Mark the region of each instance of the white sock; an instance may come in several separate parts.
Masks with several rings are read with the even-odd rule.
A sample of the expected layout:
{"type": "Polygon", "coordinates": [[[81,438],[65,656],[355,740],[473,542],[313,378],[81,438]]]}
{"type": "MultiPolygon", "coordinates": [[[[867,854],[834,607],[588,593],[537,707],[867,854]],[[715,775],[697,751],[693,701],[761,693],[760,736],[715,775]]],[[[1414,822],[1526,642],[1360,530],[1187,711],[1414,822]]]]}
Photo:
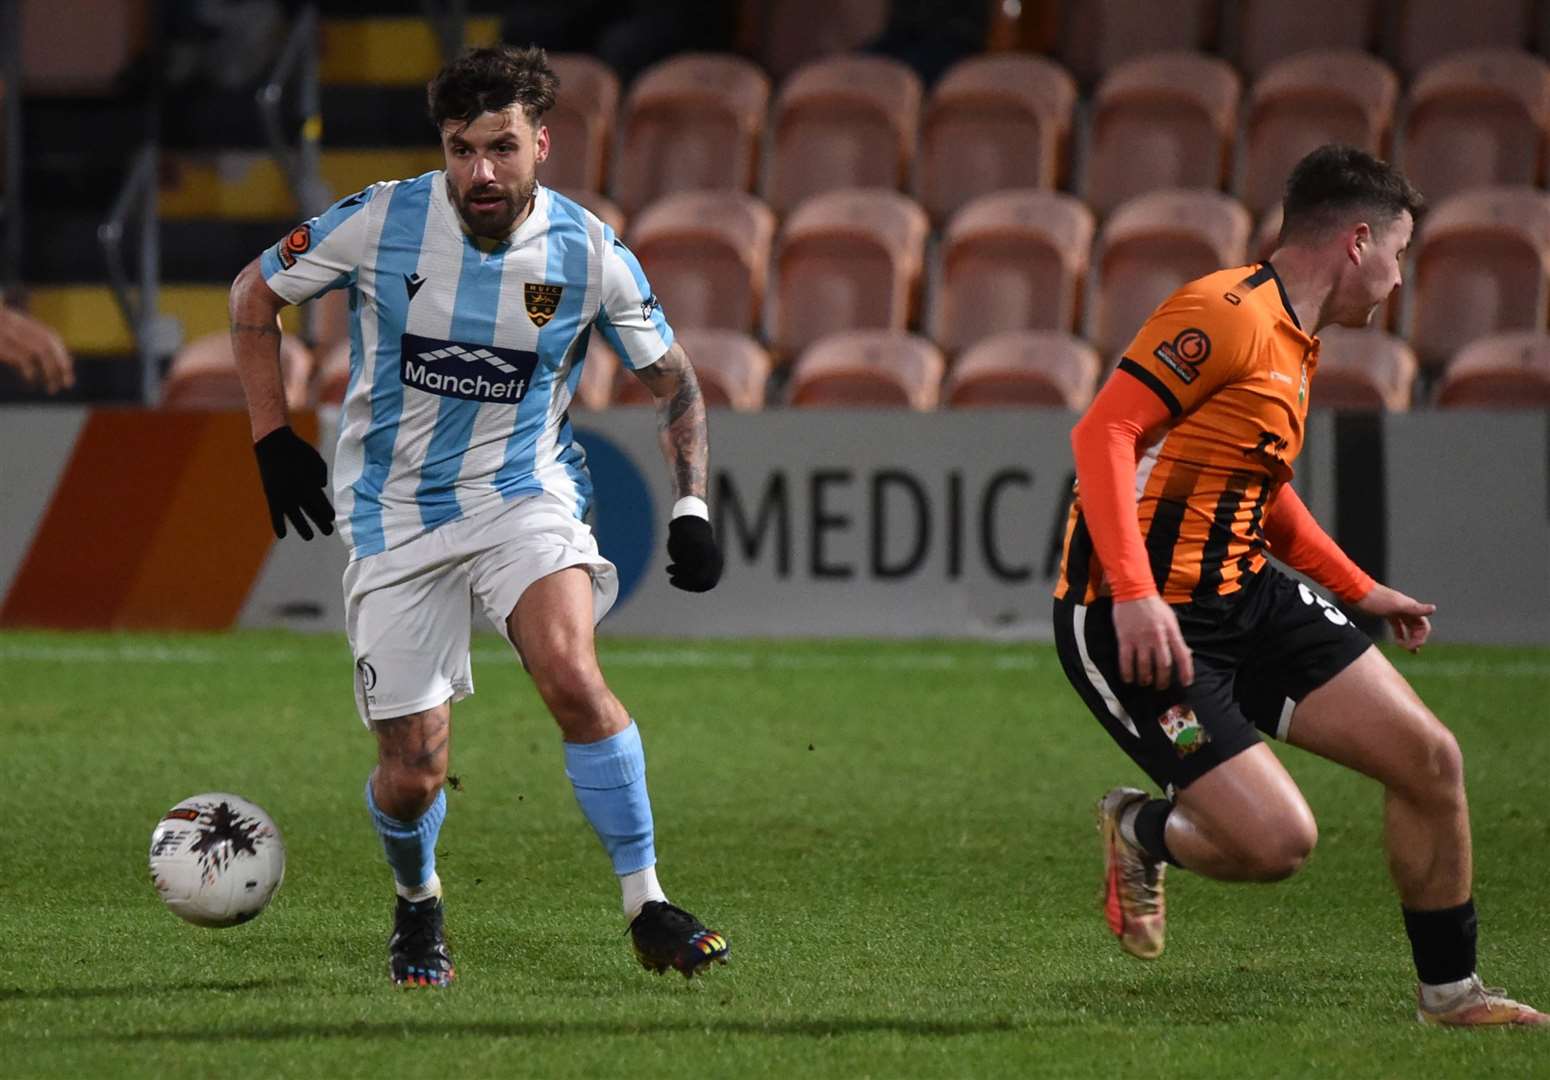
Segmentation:
{"type": "Polygon", "coordinates": [[[632,873],[619,876],[622,893],[622,906],[627,919],[633,921],[645,903],[652,901],[660,901],[664,902],[668,899],[660,886],[654,865],[632,873]]]}
{"type": "Polygon", "coordinates": [[[419,886],[411,887],[400,884],[395,881],[395,888],[398,895],[411,903],[416,903],[433,898],[439,898],[442,894],[442,887],[438,876],[434,871],[430,878],[419,886]]]}
{"type": "Polygon", "coordinates": [[[1442,984],[1420,984],[1422,1006],[1429,1010],[1438,1010],[1452,1003],[1477,980],[1474,974],[1464,979],[1442,984]]]}

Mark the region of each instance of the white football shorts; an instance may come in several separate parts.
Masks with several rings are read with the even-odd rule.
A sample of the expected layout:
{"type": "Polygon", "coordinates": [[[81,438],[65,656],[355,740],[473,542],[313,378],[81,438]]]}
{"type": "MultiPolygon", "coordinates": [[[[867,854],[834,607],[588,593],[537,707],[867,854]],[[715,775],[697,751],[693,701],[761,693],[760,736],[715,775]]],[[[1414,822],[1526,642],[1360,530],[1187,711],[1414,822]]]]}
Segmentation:
{"type": "Polygon", "coordinates": [[[529,584],[570,566],[585,566],[592,578],[595,624],[611,609],[619,593],[616,567],[599,553],[592,530],[555,497],[537,493],[485,514],[447,523],[403,545],[350,562],[343,575],[347,634],[355,662],[355,697],[363,723],[411,714],[473,694],[470,641],[475,603],[502,636],[507,638],[506,619],[529,584]]]}

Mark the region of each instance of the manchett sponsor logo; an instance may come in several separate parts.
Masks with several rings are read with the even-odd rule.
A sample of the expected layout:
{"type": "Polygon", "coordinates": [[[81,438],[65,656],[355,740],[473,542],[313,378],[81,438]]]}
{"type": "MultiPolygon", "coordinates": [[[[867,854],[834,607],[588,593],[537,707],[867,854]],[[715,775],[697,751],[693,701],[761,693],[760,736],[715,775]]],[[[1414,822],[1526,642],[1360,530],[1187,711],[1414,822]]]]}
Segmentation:
{"type": "Polygon", "coordinates": [[[405,334],[402,339],[401,377],[404,385],[434,394],[484,402],[513,403],[521,401],[528,390],[537,359],[535,352],[446,341],[405,334]]]}

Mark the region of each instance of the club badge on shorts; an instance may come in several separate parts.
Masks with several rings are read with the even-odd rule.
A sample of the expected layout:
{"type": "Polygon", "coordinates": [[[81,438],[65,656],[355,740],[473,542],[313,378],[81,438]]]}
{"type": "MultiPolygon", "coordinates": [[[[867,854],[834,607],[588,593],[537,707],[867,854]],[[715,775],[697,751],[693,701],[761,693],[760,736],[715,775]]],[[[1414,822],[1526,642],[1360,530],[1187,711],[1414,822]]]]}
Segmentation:
{"type": "Polygon", "coordinates": [[[1209,734],[1202,726],[1191,709],[1183,705],[1175,705],[1160,716],[1158,721],[1164,732],[1175,747],[1180,757],[1185,757],[1193,753],[1209,740],[1209,734]]]}

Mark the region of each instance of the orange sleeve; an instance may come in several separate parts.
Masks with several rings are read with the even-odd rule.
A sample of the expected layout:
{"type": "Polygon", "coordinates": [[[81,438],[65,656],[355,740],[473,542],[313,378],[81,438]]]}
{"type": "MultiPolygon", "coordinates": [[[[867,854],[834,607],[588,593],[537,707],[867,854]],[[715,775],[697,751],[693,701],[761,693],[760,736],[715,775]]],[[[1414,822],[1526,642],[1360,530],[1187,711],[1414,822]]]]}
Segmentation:
{"type": "Polygon", "coordinates": [[[1375,586],[1375,580],[1359,568],[1319,525],[1293,488],[1282,484],[1266,514],[1262,528],[1272,554],[1293,568],[1307,575],[1348,603],[1359,602],[1375,586]]]}
{"type": "Polygon", "coordinates": [[[1157,594],[1136,511],[1136,467],[1145,435],[1170,421],[1171,409],[1155,392],[1137,379],[1117,371],[1102,388],[1071,434],[1082,512],[1111,593],[1115,601],[1133,600],[1157,594]]]}
{"type": "Polygon", "coordinates": [[[1250,369],[1257,349],[1255,320],[1198,280],[1180,288],[1151,314],[1122,355],[1118,368],[1145,386],[1166,405],[1174,419],[1191,412],[1209,396],[1250,369]]]}

